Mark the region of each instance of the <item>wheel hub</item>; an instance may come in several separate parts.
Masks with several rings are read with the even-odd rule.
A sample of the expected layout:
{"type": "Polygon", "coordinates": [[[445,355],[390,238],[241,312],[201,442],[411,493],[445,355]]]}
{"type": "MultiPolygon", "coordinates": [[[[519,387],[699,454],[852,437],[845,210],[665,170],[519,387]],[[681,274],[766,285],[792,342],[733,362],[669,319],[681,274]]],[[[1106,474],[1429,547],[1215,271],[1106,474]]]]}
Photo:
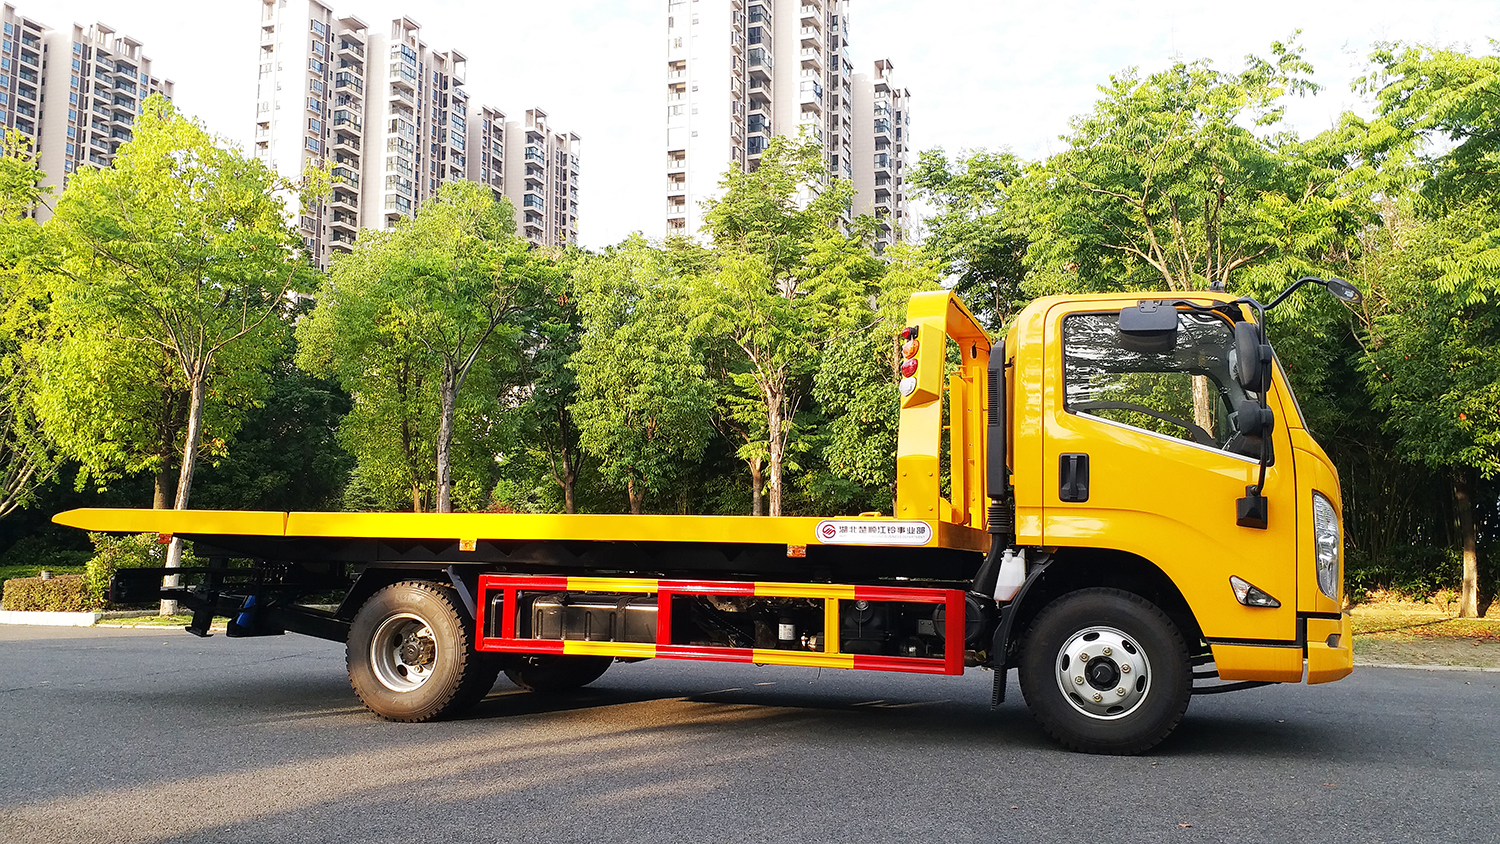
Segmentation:
{"type": "Polygon", "coordinates": [[[1133,639],[1118,629],[1105,626],[1089,626],[1071,635],[1059,650],[1056,664],[1058,685],[1063,695],[1078,712],[1093,718],[1112,720],[1126,716],[1137,709],[1150,691],[1151,679],[1150,665],[1144,652],[1133,639]]]}
{"type": "Polygon", "coordinates": [[[398,613],[386,618],[377,627],[370,642],[370,663],[377,680],[388,689],[397,692],[411,692],[422,686],[432,674],[438,659],[437,647],[430,624],[424,619],[412,613],[398,613]]]}
{"type": "Polygon", "coordinates": [[[430,666],[436,653],[432,638],[413,634],[407,637],[400,647],[400,660],[410,667],[430,666]]]}
{"type": "Polygon", "coordinates": [[[1088,663],[1084,673],[1089,686],[1097,690],[1112,690],[1116,688],[1121,678],[1121,673],[1117,664],[1111,658],[1102,656],[1093,659],[1088,663]]]}

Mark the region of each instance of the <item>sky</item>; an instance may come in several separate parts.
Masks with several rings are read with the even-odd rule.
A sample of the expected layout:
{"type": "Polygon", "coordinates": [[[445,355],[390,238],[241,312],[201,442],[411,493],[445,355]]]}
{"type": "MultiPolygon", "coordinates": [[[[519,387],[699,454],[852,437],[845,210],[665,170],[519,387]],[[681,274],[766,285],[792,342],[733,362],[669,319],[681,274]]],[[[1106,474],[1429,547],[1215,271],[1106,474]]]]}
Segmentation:
{"type": "MultiPolygon", "coordinates": [[[[915,149],[1008,149],[1029,160],[1059,151],[1071,117],[1089,112],[1110,75],[1134,67],[1148,75],[1177,59],[1210,59],[1220,70],[1239,70],[1246,54],[1269,55],[1270,42],[1288,39],[1296,30],[1323,92],[1288,105],[1288,122],[1305,137],[1329,128],[1345,109],[1367,112],[1367,104],[1350,89],[1375,41],[1397,40],[1494,53],[1490,39],[1500,39],[1500,1],[1483,0],[1258,0],[1254,2],[1198,2],[1191,0],[1016,2],[1012,0],[851,0],[850,49],[857,72],[868,72],[875,59],[891,59],[900,84],[912,94],[912,141],[915,149]]],[[[436,50],[456,49],[467,56],[470,101],[496,106],[515,118],[532,106],[548,112],[553,128],[581,135],[580,244],[597,250],[636,231],[661,236],[665,138],[666,0],[405,0],[349,0],[334,12],[359,17],[373,27],[404,15],[423,25],[423,41],[436,50]]],[[[218,134],[246,149],[253,129],[259,0],[157,0],[121,5],[115,0],[10,0],[21,14],[56,28],[99,21],[142,42],[156,74],[176,81],[176,104],[218,134]]]]}

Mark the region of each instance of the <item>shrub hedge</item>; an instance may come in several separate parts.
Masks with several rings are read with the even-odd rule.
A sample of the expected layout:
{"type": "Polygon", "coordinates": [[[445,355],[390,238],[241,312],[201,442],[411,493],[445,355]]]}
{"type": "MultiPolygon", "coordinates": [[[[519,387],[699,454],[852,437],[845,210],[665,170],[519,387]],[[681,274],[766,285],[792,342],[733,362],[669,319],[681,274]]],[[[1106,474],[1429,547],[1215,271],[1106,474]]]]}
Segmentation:
{"type": "Polygon", "coordinates": [[[91,608],[82,575],[58,575],[47,581],[40,578],[14,578],[4,581],[3,590],[0,594],[0,609],[19,611],[39,611],[80,612],[91,608]]]}
{"type": "MultiPolygon", "coordinates": [[[[114,536],[92,532],[89,536],[95,547],[95,556],[87,561],[84,578],[86,595],[94,607],[106,607],[110,581],[118,569],[160,567],[164,565],[167,546],[160,543],[156,533],[114,536]]],[[[183,566],[197,565],[199,560],[191,554],[190,545],[184,548],[183,566]]]]}

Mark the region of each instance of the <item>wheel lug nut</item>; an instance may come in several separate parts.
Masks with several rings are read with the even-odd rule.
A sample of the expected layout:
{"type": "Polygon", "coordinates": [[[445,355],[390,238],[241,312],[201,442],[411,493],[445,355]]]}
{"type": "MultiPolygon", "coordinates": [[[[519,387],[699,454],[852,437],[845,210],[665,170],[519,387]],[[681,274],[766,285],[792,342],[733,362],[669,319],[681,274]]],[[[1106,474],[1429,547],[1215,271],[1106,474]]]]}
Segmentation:
{"type": "Polygon", "coordinates": [[[1102,702],[1102,695],[1096,692],[1093,696],[1093,700],[1096,702],[1102,702]]]}
{"type": "Polygon", "coordinates": [[[1080,653],[1079,660],[1083,662],[1087,662],[1090,657],[1086,652],[1084,653],[1080,653]]]}
{"type": "Polygon", "coordinates": [[[1130,665],[1128,663],[1120,666],[1120,670],[1124,673],[1130,673],[1131,669],[1130,665]]]}
{"type": "Polygon", "coordinates": [[[1109,647],[1105,647],[1103,650],[1103,655],[1107,656],[1112,654],[1112,649],[1109,647]]]}
{"type": "Polygon", "coordinates": [[[1080,675],[1074,677],[1074,683],[1081,686],[1084,682],[1084,678],[1080,675]]]}
{"type": "Polygon", "coordinates": [[[1126,693],[1126,689],[1122,687],[1116,689],[1116,694],[1123,697],[1126,693]]]}

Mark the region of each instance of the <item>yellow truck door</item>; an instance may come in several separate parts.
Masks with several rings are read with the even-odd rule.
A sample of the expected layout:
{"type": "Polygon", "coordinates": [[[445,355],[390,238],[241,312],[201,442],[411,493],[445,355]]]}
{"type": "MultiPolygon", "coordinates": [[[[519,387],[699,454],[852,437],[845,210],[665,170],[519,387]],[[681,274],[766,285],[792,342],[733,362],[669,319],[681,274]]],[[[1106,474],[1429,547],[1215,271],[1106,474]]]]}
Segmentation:
{"type": "MultiPolygon", "coordinates": [[[[1181,590],[1215,652],[1223,677],[1300,680],[1302,656],[1297,634],[1296,506],[1293,450],[1286,430],[1278,424],[1271,437],[1275,461],[1268,471],[1264,493],[1269,499],[1269,524],[1265,530],[1236,525],[1236,502],[1258,478],[1258,445],[1235,433],[1234,413],[1245,393],[1233,379],[1233,328],[1222,315],[1179,311],[1175,344],[1165,353],[1123,349],[1118,328],[1120,307],[1135,307],[1139,297],[1123,297],[1118,301],[1055,304],[1045,318],[1041,461],[1042,545],[1113,549],[1137,555],[1160,567],[1181,590]],[[1230,578],[1235,575],[1280,601],[1280,608],[1248,607],[1237,601],[1230,578]]],[[[1274,386],[1269,402],[1278,419],[1284,418],[1274,386]]]]}

